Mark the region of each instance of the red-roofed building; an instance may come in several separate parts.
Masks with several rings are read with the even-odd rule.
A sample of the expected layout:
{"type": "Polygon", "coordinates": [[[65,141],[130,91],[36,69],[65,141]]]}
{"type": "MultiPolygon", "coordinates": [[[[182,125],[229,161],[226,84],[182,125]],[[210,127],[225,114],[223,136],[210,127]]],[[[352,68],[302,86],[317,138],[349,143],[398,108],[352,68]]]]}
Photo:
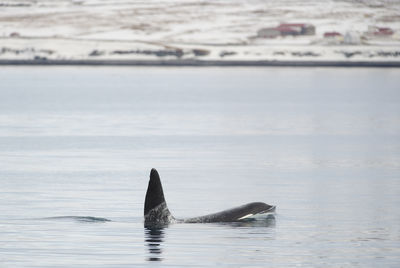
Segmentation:
{"type": "Polygon", "coordinates": [[[342,37],[342,34],[338,32],[325,32],[324,34],[324,38],[335,38],[342,37]]]}
{"type": "Polygon", "coordinates": [[[279,26],[271,28],[264,28],[260,29],[257,33],[258,37],[267,38],[273,38],[279,36],[285,36],[292,35],[290,36],[305,35],[314,35],[315,33],[315,28],[312,24],[293,23],[289,24],[283,23],[279,25],[279,26]]]}
{"type": "Polygon", "coordinates": [[[380,28],[378,27],[376,31],[375,30],[374,35],[378,35],[387,36],[393,35],[394,31],[390,28],[380,28]]]}
{"type": "Polygon", "coordinates": [[[277,27],[276,26],[276,30],[278,30],[282,36],[293,35],[300,35],[302,30],[300,27],[292,27],[281,25],[277,27]]]}
{"type": "Polygon", "coordinates": [[[344,38],[342,34],[338,32],[325,32],[324,35],[324,37],[326,44],[334,45],[341,44],[344,40],[344,38]]]}
{"type": "Polygon", "coordinates": [[[315,26],[311,24],[301,23],[282,23],[276,28],[282,28],[284,29],[291,28],[300,32],[299,34],[304,35],[314,35],[315,33],[315,26]]]}
{"type": "Polygon", "coordinates": [[[390,36],[394,34],[394,31],[390,28],[386,27],[382,27],[370,26],[368,28],[368,34],[373,36],[380,37],[386,37],[390,36]]]}

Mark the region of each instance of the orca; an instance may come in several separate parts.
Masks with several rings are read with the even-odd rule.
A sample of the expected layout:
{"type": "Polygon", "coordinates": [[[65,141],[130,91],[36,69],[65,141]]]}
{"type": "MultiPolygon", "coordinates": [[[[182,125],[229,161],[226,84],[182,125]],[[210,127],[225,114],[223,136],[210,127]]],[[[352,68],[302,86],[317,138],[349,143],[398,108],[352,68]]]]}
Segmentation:
{"type": "Polygon", "coordinates": [[[153,168],[150,173],[150,178],[145,198],[144,211],[144,223],[145,227],[156,227],[165,226],[171,223],[201,223],[234,222],[238,222],[247,220],[256,215],[261,214],[274,212],[276,207],[262,202],[257,202],[249,203],[244,205],[208,215],[184,219],[177,219],[173,217],[168,208],[165,199],[161,182],[160,177],[156,169],[153,168]]]}

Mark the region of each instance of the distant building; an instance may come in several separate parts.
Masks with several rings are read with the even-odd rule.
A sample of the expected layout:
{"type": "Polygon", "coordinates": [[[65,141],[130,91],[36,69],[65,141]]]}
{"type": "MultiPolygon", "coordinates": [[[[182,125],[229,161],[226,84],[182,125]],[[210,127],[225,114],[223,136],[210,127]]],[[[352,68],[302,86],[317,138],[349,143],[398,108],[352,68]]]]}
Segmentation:
{"type": "Polygon", "coordinates": [[[298,32],[298,35],[315,35],[315,26],[311,24],[301,23],[282,23],[276,28],[281,28],[286,30],[289,28],[291,28],[294,32],[298,32]]]}
{"type": "Polygon", "coordinates": [[[14,38],[19,37],[20,37],[20,34],[16,32],[12,32],[9,36],[14,38]]]}
{"type": "Polygon", "coordinates": [[[349,45],[357,45],[361,43],[361,41],[360,37],[357,33],[351,32],[347,32],[344,37],[343,43],[349,45]]]}
{"type": "Polygon", "coordinates": [[[294,36],[301,35],[301,31],[302,31],[300,27],[291,27],[283,25],[281,25],[276,28],[280,33],[281,36],[290,36],[288,35],[294,36]]]}
{"type": "Polygon", "coordinates": [[[274,38],[281,35],[281,32],[276,28],[262,28],[257,32],[257,36],[263,38],[274,38]]]}
{"type": "Polygon", "coordinates": [[[312,24],[294,23],[291,24],[283,23],[279,25],[279,26],[271,28],[265,28],[261,29],[257,32],[257,36],[263,38],[274,38],[278,36],[285,36],[310,35],[314,35],[315,33],[315,26],[311,25],[312,24]]]}
{"type": "Polygon", "coordinates": [[[324,34],[324,38],[329,38],[327,39],[331,38],[334,38],[343,37],[341,33],[337,32],[325,32],[324,34]]]}
{"type": "Polygon", "coordinates": [[[327,44],[334,45],[341,44],[344,40],[343,35],[341,33],[337,32],[325,32],[324,35],[324,42],[327,44]]]}
{"type": "Polygon", "coordinates": [[[391,36],[395,33],[394,32],[391,28],[386,27],[382,27],[370,26],[368,28],[368,34],[373,36],[380,37],[386,37],[391,36]]]}

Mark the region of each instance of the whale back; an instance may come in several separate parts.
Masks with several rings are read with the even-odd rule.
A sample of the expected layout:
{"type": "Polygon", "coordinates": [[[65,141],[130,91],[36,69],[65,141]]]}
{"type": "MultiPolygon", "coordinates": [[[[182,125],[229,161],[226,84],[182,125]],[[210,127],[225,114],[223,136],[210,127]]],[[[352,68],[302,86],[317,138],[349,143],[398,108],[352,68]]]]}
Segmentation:
{"type": "Polygon", "coordinates": [[[145,225],[148,226],[152,225],[156,226],[161,225],[165,225],[169,223],[174,220],[168,208],[165,200],[162,186],[159,175],[156,169],[152,169],[150,175],[150,179],[149,181],[145,199],[144,210],[145,225]]]}
{"type": "Polygon", "coordinates": [[[258,214],[270,213],[275,211],[275,206],[268,205],[262,202],[253,202],[237,207],[219,212],[203,216],[193,218],[185,219],[184,222],[187,223],[202,223],[223,222],[235,222],[244,220],[258,214]]]}
{"type": "Polygon", "coordinates": [[[246,220],[251,217],[260,214],[275,212],[275,207],[261,202],[256,202],[250,203],[237,207],[216,213],[198,217],[186,219],[175,219],[170,212],[166,203],[160,177],[156,169],[151,169],[150,178],[146,194],[144,208],[144,221],[145,227],[163,227],[173,222],[196,223],[228,222],[234,222],[246,220]]]}

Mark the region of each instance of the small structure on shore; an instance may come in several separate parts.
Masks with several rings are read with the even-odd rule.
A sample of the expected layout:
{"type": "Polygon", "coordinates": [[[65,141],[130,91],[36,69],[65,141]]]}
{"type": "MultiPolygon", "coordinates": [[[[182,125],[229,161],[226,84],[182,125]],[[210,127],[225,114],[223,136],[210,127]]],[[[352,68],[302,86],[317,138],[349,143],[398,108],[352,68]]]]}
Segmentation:
{"type": "Polygon", "coordinates": [[[257,37],[264,38],[273,38],[277,37],[281,35],[281,33],[278,29],[274,28],[261,28],[257,33],[257,37]]]}
{"type": "Polygon", "coordinates": [[[332,45],[341,44],[344,40],[344,38],[342,34],[338,32],[325,32],[324,35],[324,40],[326,44],[332,45]]]}
{"type": "Polygon", "coordinates": [[[13,38],[19,38],[20,36],[21,35],[17,32],[12,32],[9,36],[13,38]]]}
{"type": "Polygon", "coordinates": [[[343,35],[341,33],[337,32],[325,32],[324,34],[324,38],[332,39],[333,38],[343,37],[343,35]]]}
{"type": "Polygon", "coordinates": [[[348,45],[359,45],[361,43],[361,39],[359,34],[355,32],[346,32],[346,33],[343,40],[343,44],[348,45]]]}
{"type": "Polygon", "coordinates": [[[391,28],[387,27],[383,27],[369,26],[368,29],[367,35],[375,37],[383,37],[383,38],[387,37],[391,37],[394,33],[394,32],[391,28]]]}
{"type": "Polygon", "coordinates": [[[290,29],[291,32],[296,33],[295,35],[315,35],[315,26],[311,24],[303,23],[282,23],[276,28],[288,31],[290,29]]]}
{"type": "Polygon", "coordinates": [[[280,36],[288,36],[309,35],[315,35],[315,26],[311,24],[301,23],[281,23],[279,26],[275,27],[264,28],[260,29],[257,33],[257,37],[264,38],[274,38],[280,36]]]}

